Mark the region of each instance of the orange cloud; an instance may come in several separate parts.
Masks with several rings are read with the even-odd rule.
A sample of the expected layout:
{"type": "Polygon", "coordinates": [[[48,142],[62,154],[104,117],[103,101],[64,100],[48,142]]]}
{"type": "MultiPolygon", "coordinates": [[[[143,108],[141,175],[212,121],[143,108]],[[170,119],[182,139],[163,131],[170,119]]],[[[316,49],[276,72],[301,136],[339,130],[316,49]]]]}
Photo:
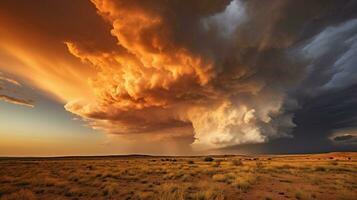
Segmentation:
{"type": "MultiPolygon", "coordinates": [[[[181,19],[171,14],[174,4],[160,2],[161,10],[156,10],[154,5],[135,2],[94,0],[98,13],[112,25],[111,33],[117,40],[118,50],[109,52],[89,51],[76,41],[70,41],[66,43],[69,51],[83,62],[92,65],[97,71],[95,78],[91,79],[90,84],[94,91],[94,101],[71,101],[65,107],[68,111],[83,117],[92,127],[116,134],[156,134],[169,135],[174,130],[180,129],[183,135],[192,134],[196,139],[193,144],[197,147],[208,148],[247,143],[266,142],[270,136],[282,136],[286,133],[279,133],[278,128],[288,128],[293,126],[290,115],[280,115],[285,96],[276,89],[265,89],[265,80],[258,78],[248,78],[255,73],[256,67],[249,69],[249,64],[242,63],[229,53],[225,56],[231,57],[222,64],[221,58],[213,54],[216,50],[208,54],[201,49],[196,49],[195,45],[204,45],[200,43],[190,43],[184,40],[191,40],[190,35],[184,32],[175,32],[175,26],[185,25],[194,28],[194,34],[205,36],[205,29],[201,26],[202,18],[211,16],[204,12],[200,13],[199,9],[188,13],[190,21],[184,21],[186,16],[181,19]],[[276,124],[285,121],[281,126],[276,124]]],[[[212,43],[221,36],[218,34],[211,37],[212,43]]]]}
{"type": "Polygon", "coordinates": [[[256,13],[253,8],[258,7],[255,1],[246,4],[229,1],[181,1],[176,0],[140,1],[135,0],[127,1],[91,0],[92,4],[80,2],[77,9],[86,9],[88,19],[78,14],[72,6],[66,10],[71,1],[59,1],[58,15],[66,17],[66,22],[58,25],[58,16],[35,9],[34,28],[13,17],[8,10],[17,6],[8,6],[0,16],[0,57],[2,61],[0,69],[16,75],[35,87],[54,97],[65,105],[65,109],[79,116],[93,128],[114,134],[127,135],[131,137],[147,135],[157,138],[177,138],[190,136],[194,147],[213,148],[239,144],[265,142],[272,138],[287,136],[293,126],[292,115],[285,111],[286,89],[297,81],[303,68],[286,57],[284,49],[294,41],[294,30],[279,30],[284,18],[279,9],[288,4],[277,1],[268,6],[268,11],[256,13]],[[282,41],[273,40],[272,35],[281,35],[282,41]],[[231,15],[233,9],[239,9],[240,15],[231,15]],[[55,20],[47,21],[46,15],[50,15],[55,20]],[[250,19],[249,14],[257,15],[254,19],[250,19]],[[253,33],[249,30],[259,30],[253,33]]]}
{"type": "MultiPolygon", "coordinates": [[[[0,100],[1,100],[5,102],[14,104],[18,105],[25,106],[33,108],[34,106],[34,101],[20,98],[12,97],[4,94],[0,94],[0,100]]],[[[22,85],[17,81],[15,79],[4,76],[2,72],[0,72],[0,90],[5,89],[3,90],[7,91],[7,88],[3,88],[2,85],[4,82],[14,86],[21,87],[22,85]]]]}
{"type": "Polygon", "coordinates": [[[32,108],[34,107],[33,101],[31,100],[21,99],[13,97],[12,97],[5,95],[1,95],[0,93],[0,100],[10,103],[18,105],[25,106],[32,108]]]}
{"type": "Polygon", "coordinates": [[[17,81],[13,79],[7,77],[1,76],[1,72],[0,74],[0,81],[5,81],[12,84],[19,86],[21,86],[21,84],[17,81]]]}

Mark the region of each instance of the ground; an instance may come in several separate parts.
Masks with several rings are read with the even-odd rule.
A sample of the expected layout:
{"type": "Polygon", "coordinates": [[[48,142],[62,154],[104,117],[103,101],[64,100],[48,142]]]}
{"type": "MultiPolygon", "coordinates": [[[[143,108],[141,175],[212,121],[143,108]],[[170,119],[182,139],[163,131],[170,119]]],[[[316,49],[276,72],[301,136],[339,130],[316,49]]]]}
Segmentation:
{"type": "Polygon", "coordinates": [[[348,199],[352,200],[357,199],[357,153],[330,153],[326,154],[294,155],[236,156],[171,157],[131,156],[49,158],[0,158],[0,200],[49,199],[53,200],[68,199],[157,199],[165,200],[196,199],[200,200],[211,199],[259,199],[263,200],[274,199],[321,199],[325,200],[348,199]]]}

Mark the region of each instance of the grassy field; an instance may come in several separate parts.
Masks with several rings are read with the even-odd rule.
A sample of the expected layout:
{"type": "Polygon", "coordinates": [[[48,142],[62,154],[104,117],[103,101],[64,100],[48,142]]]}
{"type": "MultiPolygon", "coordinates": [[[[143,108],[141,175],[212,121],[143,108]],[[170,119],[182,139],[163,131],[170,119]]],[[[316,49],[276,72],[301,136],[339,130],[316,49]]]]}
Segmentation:
{"type": "Polygon", "coordinates": [[[221,200],[226,199],[259,199],[263,200],[276,199],[321,199],[325,200],[332,199],[357,199],[357,153],[331,153],[327,154],[300,155],[278,156],[223,156],[201,157],[162,157],[136,156],[76,158],[63,158],[33,159],[19,158],[15,159],[7,158],[0,159],[0,200],[50,199],[52,200],[67,199],[153,199],[169,200],[194,199],[200,200],[211,199],[221,200]]]}

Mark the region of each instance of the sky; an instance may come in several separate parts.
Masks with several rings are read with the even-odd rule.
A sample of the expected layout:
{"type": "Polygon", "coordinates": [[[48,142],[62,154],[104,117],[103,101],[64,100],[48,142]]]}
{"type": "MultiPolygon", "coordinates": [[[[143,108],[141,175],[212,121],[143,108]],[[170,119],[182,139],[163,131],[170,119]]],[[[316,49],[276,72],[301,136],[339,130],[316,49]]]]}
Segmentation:
{"type": "Polygon", "coordinates": [[[269,1],[251,0],[147,0],[143,1],[137,0],[40,0],[36,1],[16,0],[1,0],[0,5],[0,156],[45,156],[135,154],[170,155],[283,153],[310,153],[334,151],[357,151],[357,2],[353,0],[273,0],[269,1]]]}

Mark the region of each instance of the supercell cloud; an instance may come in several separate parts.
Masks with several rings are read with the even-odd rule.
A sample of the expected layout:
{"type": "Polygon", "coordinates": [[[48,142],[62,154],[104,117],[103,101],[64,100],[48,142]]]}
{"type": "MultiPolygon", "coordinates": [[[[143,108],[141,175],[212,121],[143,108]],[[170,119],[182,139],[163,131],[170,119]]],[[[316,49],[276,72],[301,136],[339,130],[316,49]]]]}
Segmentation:
{"type": "MultiPolygon", "coordinates": [[[[168,129],[186,127],[195,137],[194,146],[205,148],[220,147],[237,144],[266,142],[271,138],[287,136],[294,125],[292,121],[292,114],[285,111],[284,104],[287,98],[285,91],[298,81],[299,75],[305,69],[286,54],[286,50],[296,39],[294,34],[280,29],[279,23],[286,23],[283,8],[293,6],[278,0],[266,6],[269,10],[278,13],[276,17],[263,10],[254,10],[258,2],[223,1],[219,4],[208,1],[146,1],[145,3],[137,1],[100,1],[93,1],[99,14],[112,25],[111,33],[117,40],[118,50],[109,52],[89,52],[74,41],[67,43],[69,51],[74,55],[97,68],[99,74],[91,81],[97,98],[92,102],[71,102],[66,105],[66,109],[74,113],[87,118],[92,124],[109,132],[123,134],[161,131],[163,135],[171,133],[168,129]],[[262,29],[253,33],[254,28],[262,29]],[[257,16],[249,16],[252,11],[257,16]],[[280,34],[278,39],[275,34],[280,34]]],[[[298,30],[303,26],[302,21],[291,28],[298,30]]]]}
{"type": "MultiPolygon", "coordinates": [[[[81,61],[84,66],[68,68],[75,76],[63,76],[61,81],[78,78],[86,80],[86,84],[78,92],[87,94],[78,99],[76,95],[66,95],[51,88],[39,87],[62,98],[66,110],[81,117],[92,127],[111,134],[130,135],[154,134],[165,138],[180,135],[193,137],[192,147],[199,149],[219,148],[243,144],[264,143],[277,138],[293,137],[294,124],[294,113],[311,99],[338,90],[342,90],[357,85],[356,55],[357,39],[356,4],[352,1],[297,1],[275,0],[271,1],[249,0],[194,1],[184,0],[149,0],[145,1],[131,0],[91,0],[92,6],[105,26],[99,25],[97,37],[92,38],[86,34],[81,37],[74,37],[69,34],[74,29],[69,29],[63,34],[59,29],[55,34],[71,56],[81,61]],[[91,71],[84,78],[79,75],[84,71],[91,71]]],[[[88,27],[82,25],[78,32],[85,33],[88,27]]],[[[91,27],[92,33],[96,36],[96,27],[91,27]]],[[[45,27],[52,31],[57,29],[45,27]]]]}
{"type": "MultiPolygon", "coordinates": [[[[110,52],[89,51],[74,41],[67,42],[68,49],[74,55],[97,69],[98,75],[90,81],[95,92],[95,100],[90,102],[82,101],[71,102],[66,105],[67,110],[88,119],[91,124],[112,133],[124,134],[151,133],[159,131],[163,134],[170,134],[170,130],[184,127],[194,135],[195,139],[192,146],[202,148],[223,147],[229,145],[266,142],[271,138],[286,136],[294,125],[291,120],[292,115],[285,112],[283,105],[287,97],[283,91],[296,82],[296,77],[303,69],[289,58],[282,49],[288,47],[295,37],[288,34],[282,44],[272,40],[272,33],[251,35],[245,26],[258,26],[266,16],[262,14],[251,21],[245,12],[249,12],[249,3],[223,1],[219,4],[208,1],[146,1],[145,3],[137,1],[93,1],[100,15],[112,25],[111,33],[117,40],[118,49],[110,52]]],[[[274,24],[266,24],[266,29],[272,32],[274,24]]],[[[279,5],[271,4],[272,10],[279,9],[279,5]]],[[[276,23],[283,19],[277,18],[269,23],[276,23]]]]}

